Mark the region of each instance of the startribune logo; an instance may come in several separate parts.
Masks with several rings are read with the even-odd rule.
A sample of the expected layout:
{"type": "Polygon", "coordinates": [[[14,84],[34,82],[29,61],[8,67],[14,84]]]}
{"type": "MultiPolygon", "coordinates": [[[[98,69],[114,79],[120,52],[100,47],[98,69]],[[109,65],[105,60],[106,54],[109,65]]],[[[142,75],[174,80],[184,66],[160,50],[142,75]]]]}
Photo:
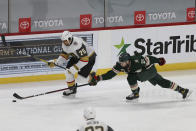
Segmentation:
{"type": "MultiPolygon", "coordinates": [[[[177,35],[175,36],[169,36],[169,38],[161,41],[154,41],[150,38],[139,38],[135,39],[132,46],[134,54],[135,53],[139,53],[142,55],[146,54],[149,55],[153,55],[168,54],[170,53],[175,54],[192,52],[196,52],[196,40],[194,35],[189,35],[183,36],[177,35]]],[[[121,39],[121,43],[117,45],[115,45],[113,46],[119,50],[118,57],[121,53],[126,52],[126,49],[132,44],[125,44],[124,39],[124,38],[121,39]]]]}
{"type": "Polygon", "coordinates": [[[120,50],[121,51],[117,54],[120,55],[122,53],[126,52],[126,49],[132,44],[125,44],[124,39],[122,36],[121,43],[117,45],[115,45],[113,46],[120,50]]]}

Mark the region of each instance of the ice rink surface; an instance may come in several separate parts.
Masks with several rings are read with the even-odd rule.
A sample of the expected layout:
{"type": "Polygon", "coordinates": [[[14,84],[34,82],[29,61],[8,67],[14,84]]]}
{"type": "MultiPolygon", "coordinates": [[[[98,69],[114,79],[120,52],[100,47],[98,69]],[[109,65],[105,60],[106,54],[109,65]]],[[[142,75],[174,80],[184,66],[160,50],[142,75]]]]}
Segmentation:
{"type": "Polygon", "coordinates": [[[149,82],[139,83],[140,89],[140,97],[138,102],[126,102],[125,97],[131,93],[130,89],[126,80],[126,76],[118,76],[112,80],[99,82],[97,86],[93,87],[87,86],[78,88],[78,92],[75,99],[67,99],[62,97],[62,92],[55,93],[18,101],[14,103],[11,101],[15,98],[12,97],[14,91],[22,96],[27,96],[41,93],[66,87],[64,80],[53,81],[13,84],[0,85],[0,131],[74,131],[84,123],[83,114],[83,108],[90,106],[95,108],[97,113],[97,119],[103,121],[111,126],[116,131],[196,131],[196,70],[187,70],[183,71],[162,72],[161,74],[166,78],[175,82],[183,87],[193,90],[192,94],[188,100],[182,100],[181,95],[169,89],[164,89],[157,86],[152,86],[149,82]]]}

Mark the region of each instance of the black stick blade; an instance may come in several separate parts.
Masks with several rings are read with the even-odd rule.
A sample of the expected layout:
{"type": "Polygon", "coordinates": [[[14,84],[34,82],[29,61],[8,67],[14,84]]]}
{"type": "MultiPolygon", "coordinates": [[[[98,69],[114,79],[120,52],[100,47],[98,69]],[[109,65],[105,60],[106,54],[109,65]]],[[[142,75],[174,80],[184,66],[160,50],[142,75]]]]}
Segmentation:
{"type": "Polygon", "coordinates": [[[16,98],[21,100],[24,99],[24,98],[20,96],[16,93],[15,93],[12,95],[16,98]]]}

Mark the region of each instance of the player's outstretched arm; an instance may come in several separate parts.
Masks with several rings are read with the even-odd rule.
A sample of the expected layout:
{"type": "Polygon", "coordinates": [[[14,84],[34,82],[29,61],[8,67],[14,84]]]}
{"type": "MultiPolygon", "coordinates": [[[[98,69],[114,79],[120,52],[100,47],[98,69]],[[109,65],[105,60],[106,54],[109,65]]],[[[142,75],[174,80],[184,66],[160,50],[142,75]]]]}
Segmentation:
{"type": "Polygon", "coordinates": [[[90,86],[94,86],[97,85],[98,82],[102,80],[108,80],[112,78],[117,75],[113,70],[109,70],[107,73],[100,75],[96,75],[96,73],[94,72],[90,73],[89,84],[90,86]]]}
{"type": "Polygon", "coordinates": [[[109,70],[108,72],[99,76],[101,80],[107,80],[111,79],[117,75],[117,73],[112,70],[109,70]]]}

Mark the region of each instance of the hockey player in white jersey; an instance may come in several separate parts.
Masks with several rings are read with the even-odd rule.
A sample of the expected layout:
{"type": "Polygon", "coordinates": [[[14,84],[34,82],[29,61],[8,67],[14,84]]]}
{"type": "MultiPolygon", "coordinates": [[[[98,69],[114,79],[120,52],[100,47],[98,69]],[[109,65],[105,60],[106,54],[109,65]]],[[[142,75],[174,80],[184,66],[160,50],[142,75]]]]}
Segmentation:
{"type": "Polygon", "coordinates": [[[87,122],[76,131],[114,131],[111,127],[103,122],[96,120],[95,121],[96,114],[95,110],[93,108],[89,107],[85,109],[84,108],[84,112],[83,114],[84,118],[86,121],[87,122]]]}
{"type": "Polygon", "coordinates": [[[64,31],[61,36],[62,44],[62,52],[59,56],[57,60],[49,61],[48,64],[50,67],[54,67],[55,65],[66,66],[65,74],[66,80],[65,80],[67,84],[70,89],[64,91],[63,94],[65,96],[75,95],[77,91],[77,88],[74,76],[76,72],[77,74],[78,72],[78,78],[85,78],[87,83],[88,79],[88,77],[95,63],[96,58],[96,54],[93,48],[85,42],[82,38],[74,36],[68,31],[64,31]]]}

